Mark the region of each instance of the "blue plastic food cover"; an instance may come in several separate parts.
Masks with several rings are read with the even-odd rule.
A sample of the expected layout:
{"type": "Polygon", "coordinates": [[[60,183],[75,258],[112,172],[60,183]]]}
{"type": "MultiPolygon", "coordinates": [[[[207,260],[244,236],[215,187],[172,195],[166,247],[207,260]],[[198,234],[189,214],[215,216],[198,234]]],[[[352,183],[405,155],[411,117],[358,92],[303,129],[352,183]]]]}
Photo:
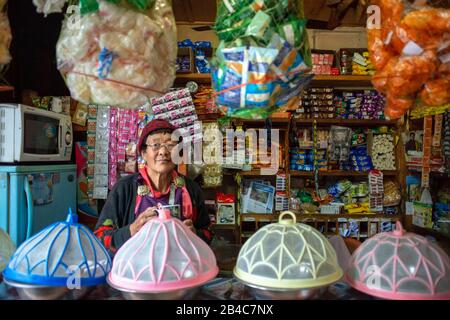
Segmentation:
{"type": "Polygon", "coordinates": [[[89,229],[77,222],[77,217],[70,209],[66,221],[54,223],[41,231],[26,241],[16,250],[3,274],[5,280],[28,284],[50,286],[65,286],[71,281],[76,281],[82,286],[93,286],[105,283],[107,275],[111,268],[111,259],[106,249],[89,229]]]}

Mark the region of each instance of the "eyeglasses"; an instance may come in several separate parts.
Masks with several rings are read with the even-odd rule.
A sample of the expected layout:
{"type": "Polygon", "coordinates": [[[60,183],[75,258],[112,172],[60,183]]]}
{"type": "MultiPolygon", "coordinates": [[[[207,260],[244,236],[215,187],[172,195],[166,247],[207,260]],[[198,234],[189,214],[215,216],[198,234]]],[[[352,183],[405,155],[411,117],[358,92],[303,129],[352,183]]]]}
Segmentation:
{"type": "Polygon", "coordinates": [[[145,146],[149,147],[153,150],[151,151],[158,151],[163,147],[165,147],[168,151],[172,151],[172,149],[177,145],[173,143],[152,143],[150,144],[145,144],[145,146]]]}

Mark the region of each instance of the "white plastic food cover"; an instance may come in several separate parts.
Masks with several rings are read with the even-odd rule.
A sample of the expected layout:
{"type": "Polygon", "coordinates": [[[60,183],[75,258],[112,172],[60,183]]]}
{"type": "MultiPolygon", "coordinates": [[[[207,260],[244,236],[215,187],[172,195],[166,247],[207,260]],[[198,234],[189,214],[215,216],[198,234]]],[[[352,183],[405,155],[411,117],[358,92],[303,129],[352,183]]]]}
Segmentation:
{"type": "Polygon", "coordinates": [[[77,223],[77,216],[70,211],[66,221],[54,223],[24,242],[15,252],[3,274],[6,280],[20,283],[50,286],[66,286],[69,281],[79,281],[80,286],[94,286],[106,282],[106,276],[111,268],[111,260],[107,251],[91,231],[83,225],[77,223]]]}
{"type": "Polygon", "coordinates": [[[136,234],[119,249],[114,257],[112,270],[107,281],[118,289],[149,293],[166,292],[197,287],[216,277],[219,271],[214,253],[208,245],[177,218],[171,217],[170,211],[161,209],[157,218],[152,219],[136,234]]]}
{"type": "Polygon", "coordinates": [[[317,230],[310,226],[296,222],[296,216],[291,212],[283,212],[279,218],[279,222],[267,225],[260,229],[246,241],[240,251],[234,273],[237,278],[246,284],[275,289],[301,289],[321,287],[329,285],[339,280],[342,276],[343,272],[338,263],[337,254],[328,240],[317,230]],[[290,215],[292,219],[282,219],[286,215],[290,215]]]}

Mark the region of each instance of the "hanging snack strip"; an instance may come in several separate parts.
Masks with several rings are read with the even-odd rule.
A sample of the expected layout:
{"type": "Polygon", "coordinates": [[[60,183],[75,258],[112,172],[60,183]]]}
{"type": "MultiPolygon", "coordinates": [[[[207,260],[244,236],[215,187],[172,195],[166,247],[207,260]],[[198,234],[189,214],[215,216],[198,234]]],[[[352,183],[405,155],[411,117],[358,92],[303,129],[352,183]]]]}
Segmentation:
{"type": "Polygon", "coordinates": [[[94,182],[95,162],[95,150],[96,138],[97,116],[97,106],[93,105],[89,105],[88,108],[87,131],[87,141],[88,149],[87,147],[88,161],[87,170],[88,192],[88,198],[93,199],[94,182]]]}
{"type": "Polygon", "coordinates": [[[382,212],[383,210],[384,199],[383,198],[384,191],[383,180],[383,173],[378,170],[371,170],[368,175],[369,185],[369,194],[370,210],[373,212],[382,212]]]}
{"type": "Polygon", "coordinates": [[[443,142],[445,161],[446,171],[448,172],[450,168],[450,110],[444,114],[444,135],[443,142]]]}
{"type": "Polygon", "coordinates": [[[311,57],[306,30],[306,23],[303,12],[303,2],[299,0],[290,0],[278,1],[274,0],[264,1],[259,0],[235,1],[225,0],[219,5],[214,29],[220,41],[219,45],[212,62],[212,81],[216,96],[216,102],[220,110],[228,116],[249,119],[265,119],[274,111],[297,104],[299,100],[298,96],[301,91],[312,79],[313,75],[304,76],[311,68],[311,57]]]}
{"type": "Polygon", "coordinates": [[[117,161],[118,129],[118,115],[119,111],[118,108],[111,107],[109,115],[109,144],[108,163],[109,179],[108,186],[110,190],[111,190],[118,180],[118,166],[117,161]]]}
{"type": "Polygon", "coordinates": [[[170,0],[79,0],[79,13],[67,17],[63,24],[56,49],[57,65],[74,99],[87,104],[112,105],[124,108],[136,109],[147,102],[151,97],[163,94],[171,87],[175,78],[175,63],[177,54],[176,27],[170,0]]]}
{"type": "Polygon", "coordinates": [[[219,126],[217,122],[208,122],[203,124],[203,135],[204,139],[203,146],[203,160],[205,164],[203,176],[203,183],[204,187],[216,187],[222,185],[223,176],[221,163],[222,159],[219,157],[221,153],[219,152],[222,148],[222,140],[218,140],[219,134],[219,126]],[[212,150],[214,150],[214,154],[210,154],[212,150]]]}
{"type": "Polygon", "coordinates": [[[108,192],[108,163],[109,141],[109,107],[105,106],[99,106],[97,112],[96,142],[95,147],[95,159],[94,178],[94,182],[93,199],[106,199],[108,192]]]}
{"type": "Polygon", "coordinates": [[[421,181],[422,185],[422,188],[429,188],[429,184],[430,166],[431,155],[432,137],[432,126],[433,120],[432,116],[427,116],[424,118],[423,141],[423,148],[422,177],[421,181]]]}
{"type": "Polygon", "coordinates": [[[163,119],[169,121],[175,128],[180,129],[180,132],[183,137],[183,142],[196,141],[200,140],[202,136],[201,127],[197,122],[198,118],[193,101],[192,100],[189,89],[185,88],[177,91],[170,92],[161,98],[151,100],[152,109],[156,119],[163,119]]]}

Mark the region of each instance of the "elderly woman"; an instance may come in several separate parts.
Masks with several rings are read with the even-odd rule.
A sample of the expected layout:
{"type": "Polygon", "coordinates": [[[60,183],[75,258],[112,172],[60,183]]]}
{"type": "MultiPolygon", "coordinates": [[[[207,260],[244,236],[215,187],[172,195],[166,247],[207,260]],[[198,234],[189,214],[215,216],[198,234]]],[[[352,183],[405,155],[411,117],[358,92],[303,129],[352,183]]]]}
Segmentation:
{"type": "Polygon", "coordinates": [[[195,182],[177,173],[174,164],[171,160],[171,152],[177,143],[171,140],[172,133],[175,129],[170,123],[164,120],[153,120],[147,124],[142,133],[137,146],[139,152],[146,163],[144,168],[140,169],[138,173],[126,177],[118,181],[110,193],[103,208],[96,226],[95,234],[109,250],[113,253],[123,245],[127,240],[138,232],[148,221],[156,216],[156,210],[159,204],[169,208],[173,216],[181,219],[189,228],[208,243],[211,239],[209,228],[210,220],[205,208],[201,189],[195,182]]]}

